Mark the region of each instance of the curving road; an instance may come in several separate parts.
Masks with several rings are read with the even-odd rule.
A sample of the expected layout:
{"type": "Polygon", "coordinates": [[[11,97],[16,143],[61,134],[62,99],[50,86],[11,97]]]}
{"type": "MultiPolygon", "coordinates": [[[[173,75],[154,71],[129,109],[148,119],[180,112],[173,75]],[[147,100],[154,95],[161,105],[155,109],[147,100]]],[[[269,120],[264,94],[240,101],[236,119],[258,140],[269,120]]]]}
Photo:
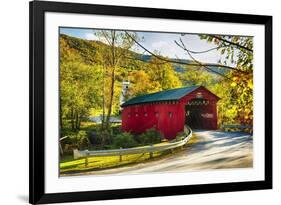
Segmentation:
{"type": "Polygon", "coordinates": [[[129,165],[124,167],[114,168],[106,170],[85,172],[83,174],[133,174],[157,172],[176,172],[211,169],[228,168],[241,168],[252,167],[253,153],[252,135],[240,132],[230,133],[231,132],[211,131],[206,131],[196,130],[194,133],[190,143],[188,144],[180,151],[162,158],[133,165],[129,165]]]}

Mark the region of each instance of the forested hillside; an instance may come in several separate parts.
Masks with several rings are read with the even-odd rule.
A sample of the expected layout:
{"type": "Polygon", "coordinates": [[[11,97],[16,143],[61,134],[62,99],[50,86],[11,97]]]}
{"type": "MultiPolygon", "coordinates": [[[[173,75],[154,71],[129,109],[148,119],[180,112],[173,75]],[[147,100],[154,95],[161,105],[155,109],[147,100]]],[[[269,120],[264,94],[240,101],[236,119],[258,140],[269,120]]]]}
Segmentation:
{"type": "MultiPolygon", "coordinates": [[[[253,114],[253,98],[252,91],[253,87],[252,70],[252,56],[250,52],[245,52],[241,47],[239,51],[234,51],[236,46],[223,41],[221,41],[211,36],[201,35],[202,39],[217,46],[222,55],[222,60],[229,59],[236,63],[237,70],[227,69],[225,67],[213,66],[207,67],[197,62],[183,59],[169,59],[164,56],[143,55],[130,51],[135,42],[123,33],[104,32],[99,34],[107,40],[107,44],[100,41],[91,41],[72,37],[62,34],[60,36],[60,94],[61,125],[62,129],[69,127],[74,131],[80,129],[81,121],[92,115],[100,115],[104,116],[103,125],[105,131],[109,126],[109,117],[113,115],[118,116],[120,111],[119,99],[121,92],[123,81],[130,81],[129,89],[125,98],[130,98],[135,96],[179,87],[195,85],[203,85],[220,97],[222,97],[218,104],[219,124],[223,123],[242,124],[252,124],[253,114]],[[237,59],[233,56],[238,53],[237,59]]],[[[238,38],[229,38],[229,40],[237,44],[241,43],[245,46],[252,47],[252,38],[238,38]]],[[[134,37],[137,38],[136,33],[134,37]]]]}

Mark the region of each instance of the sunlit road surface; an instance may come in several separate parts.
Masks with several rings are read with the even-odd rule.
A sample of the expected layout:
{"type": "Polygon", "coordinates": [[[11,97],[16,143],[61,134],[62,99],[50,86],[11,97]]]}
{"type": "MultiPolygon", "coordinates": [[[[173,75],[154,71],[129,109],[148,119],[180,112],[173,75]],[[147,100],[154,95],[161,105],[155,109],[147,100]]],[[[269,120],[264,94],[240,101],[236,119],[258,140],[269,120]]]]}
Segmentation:
{"type": "Polygon", "coordinates": [[[232,132],[210,131],[204,131],[198,130],[194,132],[192,142],[184,147],[183,150],[167,156],[160,159],[156,159],[142,163],[104,170],[87,172],[76,174],[70,174],[73,175],[85,175],[92,174],[90,175],[111,174],[136,174],[157,172],[161,173],[170,172],[180,172],[200,170],[235,168],[248,168],[253,166],[253,140],[251,135],[240,132],[230,133],[232,132]]]}

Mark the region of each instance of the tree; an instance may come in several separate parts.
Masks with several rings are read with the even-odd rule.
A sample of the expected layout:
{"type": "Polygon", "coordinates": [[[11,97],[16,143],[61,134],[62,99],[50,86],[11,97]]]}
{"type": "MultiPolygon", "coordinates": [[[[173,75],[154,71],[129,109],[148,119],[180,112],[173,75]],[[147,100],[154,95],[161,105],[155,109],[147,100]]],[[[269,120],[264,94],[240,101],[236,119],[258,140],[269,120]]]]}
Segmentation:
{"type": "MultiPolygon", "coordinates": [[[[72,131],[80,130],[80,123],[82,118],[88,116],[91,108],[100,106],[100,99],[102,94],[100,91],[100,84],[102,77],[101,66],[95,64],[91,65],[85,63],[82,57],[77,53],[75,49],[70,48],[63,38],[60,39],[60,51],[61,55],[60,60],[60,96],[61,114],[61,118],[66,117],[64,118],[70,119],[72,131]]],[[[64,123],[62,119],[62,124],[67,124],[67,119],[64,123]]]]}
{"type": "Polygon", "coordinates": [[[147,69],[147,72],[151,78],[151,80],[159,83],[160,85],[160,90],[165,90],[175,88],[182,86],[181,82],[172,64],[167,62],[163,63],[160,59],[153,57],[152,58],[146,69],[147,69]]]}
{"type": "Polygon", "coordinates": [[[232,36],[212,35],[200,35],[200,39],[204,39],[208,42],[213,44],[217,46],[217,50],[221,53],[222,57],[219,61],[226,65],[228,63],[235,64],[238,69],[243,71],[250,72],[253,70],[253,39],[252,37],[244,36],[232,36]]]}
{"type": "Polygon", "coordinates": [[[124,32],[120,31],[112,30],[106,31],[104,30],[96,32],[96,34],[100,39],[102,41],[109,45],[102,50],[100,50],[100,56],[101,54],[103,60],[103,64],[105,68],[106,76],[110,77],[109,78],[109,99],[107,109],[107,113],[105,121],[105,126],[108,130],[110,121],[110,117],[112,113],[113,101],[114,103],[115,85],[116,73],[122,62],[123,61],[125,61],[130,48],[134,45],[134,43],[131,39],[127,37],[124,32]]]}
{"type": "Polygon", "coordinates": [[[204,85],[217,94],[217,95],[222,97],[218,104],[219,114],[219,123],[231,123],[248,124],[252,125],[253,115],[253,62],[252,64],[253,56],[253,41],[252,37],[236,36],[203,35],[202,35],[198,35],[201,39],[215,45],[217,47],[204,51],[190,51],[181,38],[179,41],[174,42],[189,55],[191,59],[199,65],[196,70],[189,69],[188,74],[185,74],[186,80],[204,85]],[[220,51],[221,57],[216,68],[208,63],[199,62],[192,54],[206,53],[212,50],[220,51]],[[217,75],[218,79],[214,77],[212,81],[206,74],[203,74],[208,72],[217,75]],[[199,73],[202,68],[205,72],[199,73]]]}
{"type": "Polygon", "coordinates": [[[150,75],[143,70],[134,70],[130,75],[130,82],[131,84],[128,93],[129,96],[134,96],[143,95],[149,93],[156,92],[161,89],[160,83],[152,80],[150,75]]]}
{"type": "MultiPolygon", "coordinates": [[[[220,108],[222,111],[223,116],[220,117],[222,122],[234,121],[235,123],[248,124],[253,125],[253,38],[245,36],[230,36],[208,35],[200,35],[200,38],[205,40],[210,43],[216,45],[222,56],[220,62],[224,64],[234,64],[236,68],[244,72],[233,71],[227,72],[227,77],[231,80],[226,80],[224,82],[220,83],[227,88],[220,103],[220,108]]],[[[223,92],[224,89],[216,88],[218,92],[223,92]]]]}

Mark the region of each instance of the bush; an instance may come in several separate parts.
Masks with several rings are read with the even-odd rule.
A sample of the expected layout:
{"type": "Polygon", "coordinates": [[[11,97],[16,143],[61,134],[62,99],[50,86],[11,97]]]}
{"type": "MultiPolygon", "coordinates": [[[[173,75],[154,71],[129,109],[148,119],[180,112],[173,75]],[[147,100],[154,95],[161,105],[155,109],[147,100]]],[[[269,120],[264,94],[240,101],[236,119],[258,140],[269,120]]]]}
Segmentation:
{"type": "Polygon", "coordinates": [[[153,128],[146,130],[146,132],[140,135],[139,138],[140,142],[144,145],[159,143],[160,143],[162,138],[161,133],[154,128],[153,128]]]}
{"type": "Polygon", "coordinates": [[[80,150],[86,149],[90,147],[91,144],[86,132],[87,131],[79,131],[77,135],[77,144],[80,150]]]}
{"type": "Polygon", "coordinates": [[[115,125],[106,129],[101,127],[102,126],[96,126],[95,129],[89,130],[88,133],[89,139],[91,143],[94,147],[91,148],[96,149],[110,149],[114,146],[113,144],[113,140],[114,136],[116,136],[122,133],[120,125],[115,125]]]}
{"type": "Polygon", "coordinates": [[[184,139],[186,135],[184,132],[181,132],[177,133],[176,137],[176,141],[179,141],[184,139]]]}
{"type": "Polygon", "coordinates": [[[127,132],[123,132],[125,133],[118,134],[115,138],[114,136],[113,143],[116,148],[120,148],[120,147],[124,148],[128,148],[133,147],[137,145],[137,143],[134,138],[132,134],[127,132]]]}
{"type": "Polygon", "coordinates": [[[69,137],[67,139],[66,137],[63,141],[64,143],[68,143],[68,144],[74,141],[73,140],[73,139],[70,138],[76,135],[76,132],[72,131],[71,129],[65,128],[60,131],[60,136],[61,138],[67,136],[69,137]]]}
{"type": "Polygon", "coordinates": [[[112,128],[104,129],[99,125],[94,128],[96,129],[88,130],[88,132],[89,138],[92,145],[97,146],[102,146],[107,145],[112,143],[112,139],[113,133],[112,128]]]}
{"type": "Polygon", "coordinates": [[[81,149],[79,150],[87,149],[91,146],[90,139],[89,141],[88,135],[86,131],[79,131],[78,133],[74,133],[70,135],[69,134],[67,139],[66,137],[61,143],[62,146],[64,150],[64,152],[70,154],[75,149],[81,149]]]}

